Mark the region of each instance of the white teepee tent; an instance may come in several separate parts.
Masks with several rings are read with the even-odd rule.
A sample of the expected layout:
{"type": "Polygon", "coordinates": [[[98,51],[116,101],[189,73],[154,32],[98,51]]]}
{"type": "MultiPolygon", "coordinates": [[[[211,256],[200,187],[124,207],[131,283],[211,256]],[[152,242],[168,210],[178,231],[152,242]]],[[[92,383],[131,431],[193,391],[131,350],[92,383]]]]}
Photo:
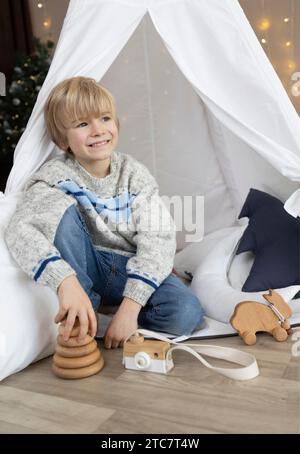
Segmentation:
{"type": "MultiPolygon", "coordinates": [[[[296,216],[300,211],[299,188],[300,176],[300,120],[281,83],[260,45],[237,0],[71,0],[52,64],[26,129],[15,151],[14,165],[9,177],[5,194],[0,200],[1,207],[22,190],[27,179],[47,160],[60,152],[49,139],[45,130],[42,109],[49,92],[61,80],[73,76],[89,76],[101,81],[115,96],[121,124],[121,134],[118,149],[135,157],[146,164],[160,184],[162,195],[205,195],[205,232],[212,232],[234,224],[240,209],[250,187],[261,189],[285,200],[293,194],[288,203],[290,212],[296,216]]],[[[34,358],[46,356],[51,351],[50,338],[45,335],[39,350],[24,358],[23,362],[9,369],[9,373],[23,367],[34,358]]],[[[46,326],[54,310],[37,302],[30,309],[46,326]]],[[[7,287],[11,283],[7,270],[5,283],[7,287]]],[[[10,260],[3,254],[1,266],[10,260]]],[[[178,238],[180,247],[184,245],[183,235],[178,238]]],[[[0,229],[5,224],[0,214],[0,229]]],[[[10,314],[5,323],[9,326],[10,314]]],[[[17,349],[17,343],[10,348],[17,349]]]]}
{"type": "Polygon", "coordinates": [[[71,0],[52,64],[27,127],[15,151],[15,161],[7,185],[6,194],[22,189],[26,179],[57,151],[45,132],[42,110],[46,97],[53,86],[65,78],[77,75],[87,75],[102,81],[116,96],[122,128],[119,149],[135,156],[146,163],[161,185],[161,192],[168,195],[176,194],[205,195],[205,228],[207,232],[233,223],[250,186],[259,188],[285,199],[300,185],[300,120],[281,83],[260,45],[237,0],[71,0]]]}

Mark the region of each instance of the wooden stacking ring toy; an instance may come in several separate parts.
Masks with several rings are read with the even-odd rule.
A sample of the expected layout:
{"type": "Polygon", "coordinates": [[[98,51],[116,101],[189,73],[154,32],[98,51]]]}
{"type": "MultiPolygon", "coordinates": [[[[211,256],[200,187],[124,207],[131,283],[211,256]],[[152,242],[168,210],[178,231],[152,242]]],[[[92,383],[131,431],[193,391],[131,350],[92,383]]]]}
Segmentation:
{"type": "Polygon", "coordinates": [[[100,372],[104,365],[104,360],[95,340],[91,336],[87,335],[81,340],[77,339],[81,328],[77,318],[69,338],[68,341],[63,340],[65,321],[60,324],[58,329],[57,344],[55,353],[53,357],[52,370],[58,377],[65,379],[74,379],[85,378],[100,372]]]}

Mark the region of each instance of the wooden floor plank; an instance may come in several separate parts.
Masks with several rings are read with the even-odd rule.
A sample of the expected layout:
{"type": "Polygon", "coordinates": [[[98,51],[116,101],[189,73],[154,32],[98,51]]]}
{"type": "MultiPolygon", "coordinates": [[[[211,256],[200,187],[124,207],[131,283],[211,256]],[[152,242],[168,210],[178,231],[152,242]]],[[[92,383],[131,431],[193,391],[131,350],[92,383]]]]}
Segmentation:
{"type": "Polygon", "coordinates": [[[256,346],[246,347],[238,337],[193,342],[234,347],[252,353],[256,356],[260,369],[260,376],[253,380],[244,382],[231,380],[216,374],[203,366],[189,354],[180,352],[174,354],[175,368],[167,375],[125,370],[122,364],[122,350],[104,350],[100,342],[106,365],[100,374],[83,380],[67,381],[55,377],[51,371],[51,358],[47,358],[4,380],[0,385],[0,432],[16,433],[17,430],[56,433],[166,433],[299,433],[300,403],[299,359],[291,356],[293,341],[277,343],[269,335],[260,335],[256,346]]]}
{"type": "Polygon", "coordinates": [[[69,434],[82,433],[90,433],[100,424],[108,419],[115,411],[108,408],[103,408],[57,397],[32,391],[26,391],[7,386],[0,386],[0,421],[5,421],[6,423],[20,425],[32,430],[36,430],[41,433],[50,433],[54,434],[65,433],[69,434]]]}

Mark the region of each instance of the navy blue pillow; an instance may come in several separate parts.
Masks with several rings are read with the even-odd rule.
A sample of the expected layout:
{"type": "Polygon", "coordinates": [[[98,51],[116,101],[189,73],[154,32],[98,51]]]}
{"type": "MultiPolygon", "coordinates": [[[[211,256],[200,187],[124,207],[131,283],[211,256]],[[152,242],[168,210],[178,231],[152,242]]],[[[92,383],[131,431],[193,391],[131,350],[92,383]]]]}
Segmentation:
{"type": "Polygon", "coordinates": [[[251,188],[249,193],[238,218],[249,217],[249,223],[241,239],[237,250],[237,254],[247,251],[252,251],[255,255],[254,262],[247,279],[244,284],[242,290],[248,292],[263,291],[271,288],[275,289],[300,284],[300,222],[299,218],[294,218],[285,211],[283,203],[276,198],[264,192],[251,188]]]}

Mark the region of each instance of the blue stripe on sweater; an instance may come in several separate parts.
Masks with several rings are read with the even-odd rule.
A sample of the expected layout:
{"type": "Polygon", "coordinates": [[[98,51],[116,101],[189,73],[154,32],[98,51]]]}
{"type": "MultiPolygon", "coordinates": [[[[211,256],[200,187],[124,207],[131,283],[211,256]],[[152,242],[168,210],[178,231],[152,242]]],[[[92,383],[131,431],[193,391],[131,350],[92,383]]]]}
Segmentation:
{"type": "Polygon", "coordinates": [[[117,224],[124,222],[128,223],[131,219],[131,206],[133,201],[136,196],[135,194],[131,194],[127,191],[124,191],[120,194],[116,196],[107,198],[101,198],[87,188],[83,188],[73,181],[69,180],[59,181],[56,186],[68,195],[74,197],[78,202],[82,206],[86,209],[94,210],[105,218],[108,218],[117,224]]]}
{"type": "Polygon", "coordinates": [[[139,275],[135,274],[127,274],[128,278],[130,278],[140,280],[144,282],[150,286],[151,286],[156,290],[158,287],[158,285],[151,281],[139,275]]]}
{"type": "Polygon", "coordinates": [[[53,256],[43,261],[38,269],[38,270],[34,276],[34,280],[37,281],[41,275],[48,264],[49,262],[54,261],[61,260],[61,257],[59,256],[53,256]]]}

